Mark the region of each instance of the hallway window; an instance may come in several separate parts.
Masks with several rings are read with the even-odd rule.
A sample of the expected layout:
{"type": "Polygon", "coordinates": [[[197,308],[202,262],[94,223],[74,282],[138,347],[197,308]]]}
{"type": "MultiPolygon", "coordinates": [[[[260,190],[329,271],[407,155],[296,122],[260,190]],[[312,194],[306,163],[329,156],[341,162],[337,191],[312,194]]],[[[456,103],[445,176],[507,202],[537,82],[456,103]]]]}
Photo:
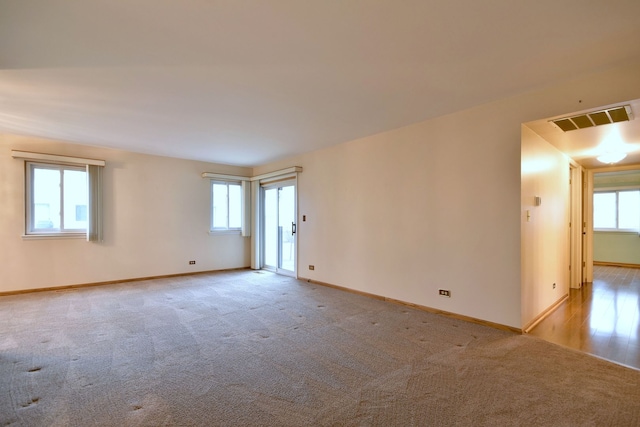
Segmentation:
{"type": "Polygon", "coordinates": [[[594,216],[594,229],[599,230],[607,230],[636,231],[640,230],[640,190],[619,190],[611,191],[595,192],[593,200],[594,216]]]}

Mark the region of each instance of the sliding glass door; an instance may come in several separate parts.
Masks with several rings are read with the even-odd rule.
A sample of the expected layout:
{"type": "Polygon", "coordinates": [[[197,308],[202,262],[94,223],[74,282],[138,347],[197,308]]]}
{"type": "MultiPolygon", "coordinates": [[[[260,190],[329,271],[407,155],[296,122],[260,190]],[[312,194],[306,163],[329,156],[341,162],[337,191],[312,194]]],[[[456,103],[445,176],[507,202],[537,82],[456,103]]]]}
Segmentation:
{"type": "Polygon", "coordinates": [[[283,274],[296,276],[296,194],[295,181],[286,181],[269,185],[263,186],[263,252],[263,258],[262,267],[283,274]]]}

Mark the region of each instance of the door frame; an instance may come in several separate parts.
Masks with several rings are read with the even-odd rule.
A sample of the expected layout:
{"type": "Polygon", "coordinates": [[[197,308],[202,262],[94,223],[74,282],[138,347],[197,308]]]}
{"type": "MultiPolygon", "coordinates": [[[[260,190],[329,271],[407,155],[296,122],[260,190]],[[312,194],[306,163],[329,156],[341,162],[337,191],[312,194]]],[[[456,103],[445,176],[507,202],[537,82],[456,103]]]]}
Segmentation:
{"type": "Polygon", "coordinates": [[[608,172],[615,172],[635,170],[639,170],[640,166],[636,164],[630,165],[611,166],[594,169],[585,170],[584,197],[583,203],[584,209],[585,238],[584,245],[585,276],[584,281],[585,283],[593,281],[593,253],[594,249],[593,244],[594,239],[593,214],[594,174],[608,172]]]}
{"type": "Polygon", "coordinates": [[[584,209],[583,200],[583,190],[584,172],[582,167],[574,163],[570,163],[570,181],[569,185],[570,209],[569,227],[570,243],[570,255],[569,259],[570,265],[570,288],[581,288],[584,282],[584,246],[583,242],[584,238],[584,226],[583,213],[584,209]]]}
{"type": "MultiPolygon", "coordinates": [[[[272,271],[278,274],[289,276],[297,278],[298,266],[298,203],[297,180],[297,175],[293,177],[288,177],[281,180],[271,181],[260,184],[260,210],[259,208],[260,216],[259,220],[260,224],[260,269],[272,271]],[[294,190],[294,211],[293,216],[296,230],[293,234],[294,268],[293,272],[289,270],[283,269],[276,265],[275,269],[270,266],[265,266],[265,234],[266,230],[265,223],[265,191],[269,189],[287,187],[292,186],[294,190]]],[[[278,209],[279,207],[279,199],[278,201],[278,209]]],[[[282,249],[278,248],[279,252],[282,249]]]]}

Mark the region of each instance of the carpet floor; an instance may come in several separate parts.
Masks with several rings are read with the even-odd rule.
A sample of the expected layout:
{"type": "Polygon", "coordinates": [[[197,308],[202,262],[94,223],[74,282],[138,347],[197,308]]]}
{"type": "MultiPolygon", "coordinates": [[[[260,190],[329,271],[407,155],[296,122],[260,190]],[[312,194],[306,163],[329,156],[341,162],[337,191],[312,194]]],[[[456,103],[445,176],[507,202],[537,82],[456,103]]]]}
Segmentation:
{"type": "Polygon", "coordinates": [[[528,336],[523,336],[273,274],[246,270],[161,279],[79,289],[0,297],[0,426],[516,426],[640,426],[640,372],[528,336]]]}

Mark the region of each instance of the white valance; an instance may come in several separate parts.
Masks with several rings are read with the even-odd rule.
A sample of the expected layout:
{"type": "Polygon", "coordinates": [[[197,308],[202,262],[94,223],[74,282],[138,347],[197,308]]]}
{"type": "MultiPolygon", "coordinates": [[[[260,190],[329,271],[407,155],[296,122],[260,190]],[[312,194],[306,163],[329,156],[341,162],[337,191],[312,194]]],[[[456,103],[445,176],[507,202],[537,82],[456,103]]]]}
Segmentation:
{"type": "Polygon", "coordinates": [[[295,166],[292,167],[251,177],[235,175],[214,173],[212,172],[203,172],[201,176],[204,178],[225,180],[232,181],[257,181],[261,183],[264,183],[281,180],[286,178],[295,177],[297,173],[302,172],[302,167],[295,166]]]}
{"type": "Polygon", "coordinates": [[[57,163],[61,163],[77,165],[82,165],[105,166],[106,162],[103,160],[57,155],[50,154],[29,152],[14,150],[12,150],[12,157],[14,158],[35,161],[48,161],[57,163]]]}

